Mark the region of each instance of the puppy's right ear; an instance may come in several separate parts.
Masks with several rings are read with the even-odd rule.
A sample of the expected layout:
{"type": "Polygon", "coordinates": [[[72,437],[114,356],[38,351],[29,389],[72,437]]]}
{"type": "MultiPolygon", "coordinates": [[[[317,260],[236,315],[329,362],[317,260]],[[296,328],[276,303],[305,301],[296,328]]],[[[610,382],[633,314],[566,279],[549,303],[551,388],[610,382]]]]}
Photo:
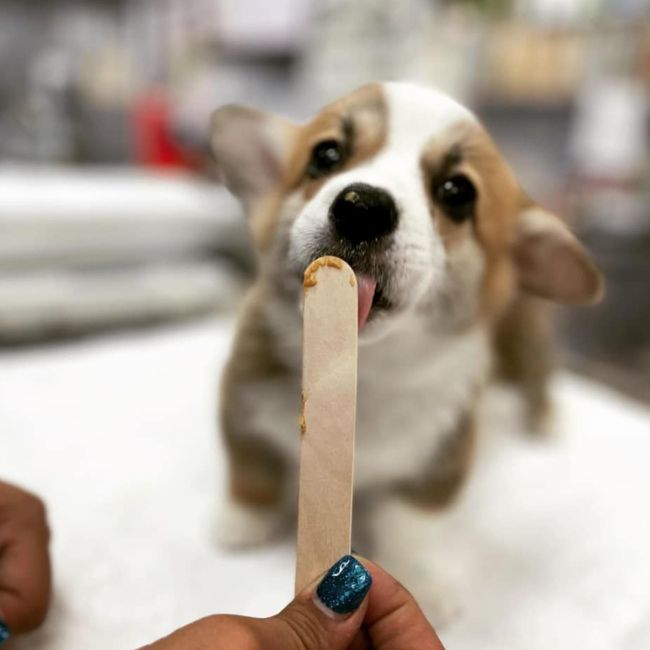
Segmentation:
{"type": "Polygon", "coordinates": [[[235,105],[227,105],[213,112],[211,123],[211,147],[219,168],[223,175],[226,186],[247,206],[280,183],[298,127],[279,117],[243,106],[235,105]]]}

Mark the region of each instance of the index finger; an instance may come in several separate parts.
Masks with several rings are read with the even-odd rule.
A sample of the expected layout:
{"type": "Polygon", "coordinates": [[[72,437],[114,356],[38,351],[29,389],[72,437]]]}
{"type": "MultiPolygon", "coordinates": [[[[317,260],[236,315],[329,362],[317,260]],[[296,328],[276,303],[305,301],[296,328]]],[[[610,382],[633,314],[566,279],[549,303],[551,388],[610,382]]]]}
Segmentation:
{"type": "Polygon", "coordinates": [[[405,648],[412,650],[445,650],[434,630],[410,592],[394,578],[379,566],[363,558],[363,563],[372,575],[373,583],[369,594],[367,611],[364,619],[364,623],[374,649],[379,650],[398,650],[405,648]]]}
{"type": "Polygon", "coordinates": [[[29,523],[11,518],[0,522],[0,616],[13,632],[27,632],[39,626],[45,618],[50,596],[51,573],[48,552],[48,541],[49,535],[44,515],[33,519],[29,523]]]}

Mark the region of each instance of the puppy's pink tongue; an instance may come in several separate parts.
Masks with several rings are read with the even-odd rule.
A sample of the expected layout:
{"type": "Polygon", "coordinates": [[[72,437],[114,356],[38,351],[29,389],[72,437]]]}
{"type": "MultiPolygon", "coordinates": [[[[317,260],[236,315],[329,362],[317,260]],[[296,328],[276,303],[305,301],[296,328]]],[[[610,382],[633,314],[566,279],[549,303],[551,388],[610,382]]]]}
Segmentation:
{"type": "Polygon", "coordinates": [[[377,283],[374,279],[368,276],[360,274],[356,275],[358,290],[358,329],[361,330],[366,323],[371,309],[377,283]]]}

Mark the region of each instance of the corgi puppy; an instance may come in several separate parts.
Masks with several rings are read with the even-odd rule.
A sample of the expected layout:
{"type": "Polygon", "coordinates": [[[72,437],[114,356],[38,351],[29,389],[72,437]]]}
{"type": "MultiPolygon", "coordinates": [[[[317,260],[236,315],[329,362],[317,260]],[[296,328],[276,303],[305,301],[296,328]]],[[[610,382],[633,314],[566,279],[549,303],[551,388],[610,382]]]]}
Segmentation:
{"type": "Polygon", "coordinates": [[[442,520],[470,469],[478,401],[494,364],[501,365],[523,385],[533,419],[540,419],[546,408],[547,342],[540,298],[570,304],[593,304],[602,294],[602,279],[584,249],[560,219],[541,208],[526,195],[479,121],[470,111],[439,91],[404,83],[376,83],[361,88],[326,107],[304,126],[253,109],[231,105],[214,112],[210,142],[226,185],[243,203],[258,256],[258,276],[246,299],[222,386],[221,417],[228,462],[228,494],[219,531],[223,542],[233,546],[261,544],[286,529],[296,509],[300,406],[303,272],[314,259],[327,254],[343,258],[357,274],[359,343],[355,484],[355,536],[367,546],[357,547],[400,577],[437,623],[449,613],[449,585],[440,586],[450,561],[448,549],[433,548],[430,535],[419,535],[417,526],[442,520]]]}

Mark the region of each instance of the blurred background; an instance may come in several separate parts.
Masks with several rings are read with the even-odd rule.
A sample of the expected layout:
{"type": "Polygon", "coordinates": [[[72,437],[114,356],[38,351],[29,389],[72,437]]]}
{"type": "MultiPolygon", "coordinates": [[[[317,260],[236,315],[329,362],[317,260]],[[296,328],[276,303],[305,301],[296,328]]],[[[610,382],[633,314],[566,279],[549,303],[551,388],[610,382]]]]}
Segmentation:
{"type": "Polygon", "coordinates": [[[607,300],[596,309],[558,313],[564,362],[638,397],[650,399],[650,166],[649,162],[650,12],[648,0],[405,0],[396,4],[369,0],[277,0],[271,4],[262,0],[0,0],[0,299],[0,346],[23,346],[109,330],[186,319],[233,307],[252,268],[245,229],[236,204],[217,183],[207,152],[207,119],[213,108],[227,101],[245,102],[303,120],[324,103],[369,80],[406,78],[441,87],[473,107],[487,124],[532,197],[563,214],[587,242],[608,279],[607,300]]]}
{"type": "MultiPolygon", "coordinates": [[[[592,251],[609,284],[606,299],[598,308],[555,310],[561,370],[552,384],[558,424],[546,442],[521,435],[520,405],[498,385],[483,425],[494,448],[479,462],[454,516],[447,557],[471,578],[465,611],[443,636],[448,648],[638,650],[650,649],[650,522],[644,517],[650,485],[650,163],[650,0],[272,0],[0,0],[0,477],[34,490],[46,499],[54,532],[55,598],[48,622],[38,633],[17,641],[16,650],[110,649],[142,645],[199,616],[219,611],[266,616],[278,610],[292,594],[294,552],[290,540],[243,555],[218,551],[212,537],[224,472],[214,417],[219,372],[228,353],[236,308],[255,268],[244,221],[235,200],[221,186],[207,150],[208,116],[220,104],[240,101],[302,121],[327,102],[372,79],[408,79],[440,87],[477,110],[532,197],[565,217],[592,251]]],[[[441,528],[431,530],[431,545],[440,544],[441,528]]]]}

